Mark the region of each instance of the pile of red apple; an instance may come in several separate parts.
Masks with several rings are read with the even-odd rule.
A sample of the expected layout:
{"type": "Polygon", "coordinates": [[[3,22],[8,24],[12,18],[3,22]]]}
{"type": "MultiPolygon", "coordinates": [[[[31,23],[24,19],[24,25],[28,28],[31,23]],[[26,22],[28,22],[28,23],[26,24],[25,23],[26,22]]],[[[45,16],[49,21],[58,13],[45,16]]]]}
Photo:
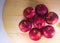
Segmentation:
{"type": "Polygon", "coordinates": [[[23,32],[28,32],[29,30],[29,35],[30,39],[34,40],[35,41],[39,40],[40,38],[41,40],[42,35],[46,37],[47,38],[53,38],[53,37],[55,34],[55,30],[53,26],[50,26],[54,24],[58,21],[58,17],[56,13],[54,12],[48,12],[48,7],[47,9],[46,5],[42,4],[37,5],[34,9],[33,7],[28,7],[24,9],[23,14],[25,18],[21,21],[20,21],[19,25],[19,29],[23,32]],[[46,24],[47,24],[47,25],[46,26],[46,24]]]}

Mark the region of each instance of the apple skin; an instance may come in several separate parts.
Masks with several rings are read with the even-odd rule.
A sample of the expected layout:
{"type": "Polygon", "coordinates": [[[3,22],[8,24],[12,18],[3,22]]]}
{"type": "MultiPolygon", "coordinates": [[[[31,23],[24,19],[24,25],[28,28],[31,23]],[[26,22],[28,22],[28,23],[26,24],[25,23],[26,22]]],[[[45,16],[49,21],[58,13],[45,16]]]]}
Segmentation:
{"type": "Polygon", "coordinates": [[[24,20],[21,21],[18,26],[19,28],[22,32],[26,32],[32,29],[32,23],[29,21],[24,19],[24,20]]]}
{"type": "Polygon", "coordinates": [[[44,27],[43,30],[43,35],[47,38],[53,38],[55,34],[55,30],[54,27],[53,27],[49,25],[48,25],[44,27]]]}
{"type": "Polygon", "coordinates": [[[38,17],[34,19],[33,23],[34,27],[39,29],[45,26],[45,20],[43,18],[39,17],[38,17]]]}
{"type": "Polygon", "coordinates": [[[24,17],[26,17],[28,19],[32,18],[36,15],[35,11],[32,7],[28,7],[24,9],[23,13],[24,17]]]}
{"type": "Polygon", "coordinates": [[[46,23],[49,24],[55,24],[58,20],[58,15],[54,12],[49,12],[46,16],[46,23]]]}
{"type": "Polygon", "coordinates": [[[34,28],[30,30],[29,35],[30,39],[34,40],[35,41],[39,41],[37,40],[41,39],[42,34],[41,33],[40,29],[34,28]]]}
{"type": "Polygon", "coordinates": [[[48,7],[47,9],[46,5],[42,4],[40,4],[36,6],[35,9],[36,14],[40,15],[41,16],[45,16],[48,12],[48,7]]]}

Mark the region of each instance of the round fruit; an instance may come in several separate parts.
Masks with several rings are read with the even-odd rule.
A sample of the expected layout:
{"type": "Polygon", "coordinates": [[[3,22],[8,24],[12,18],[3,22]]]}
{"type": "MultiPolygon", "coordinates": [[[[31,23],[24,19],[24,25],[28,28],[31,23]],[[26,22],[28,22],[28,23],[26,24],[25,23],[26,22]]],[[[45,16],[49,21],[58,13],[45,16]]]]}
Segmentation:
{"type": "Polygon", "coordinates": [[[40,39],[41,39],[41,33],[39,29],[35,28],[34,28],[32,29],[31,29],[29,33],[29,37],[33,40],[36,41],[40,39]]]}
{"type": "Polygon", "coordinates": [[[56,13],[54,12],[49,12],[46,16],[46,22],[49,24],[54,24],[58,21],[58,17],[56,13]]]}
{"type": "Polygon", "coordinates": [[[33,18],[36,14],[35,15],[35,10],[31,7],[26,7],[28,8],[24,9],[23,14],[26,18],[33,18]]]}
{"type": "Polygon", "coordinates": [[[22,32],[26,32],[30,30],[32,27],[32,23],[30,21],[26,20],[22,20],[19,24],[19,28],[22,32]]]}
{"type": "Polygon", "coordinates": [[[55,34],[55,32],[54,27],[47,25],[49,26],[45,26],[43,29],[43,35],[47,38],[52,38],[55,34]]]}
{"type": "Polygon", "coordinates": [[[48,11],[47,7],[43,4],[38,4],[40,5],[37,5],[35,9],[36,13],[42,16],[43,16],[48,13],[48,11]]]}
{"type": "Polygon", "coordinates": [[[44,25],[45,27],[45,20],[43,18],[39,17],[37,17],[33,22],[33,24],[35,28],[39,28],[39,29],[43,27],[44,25]]]}

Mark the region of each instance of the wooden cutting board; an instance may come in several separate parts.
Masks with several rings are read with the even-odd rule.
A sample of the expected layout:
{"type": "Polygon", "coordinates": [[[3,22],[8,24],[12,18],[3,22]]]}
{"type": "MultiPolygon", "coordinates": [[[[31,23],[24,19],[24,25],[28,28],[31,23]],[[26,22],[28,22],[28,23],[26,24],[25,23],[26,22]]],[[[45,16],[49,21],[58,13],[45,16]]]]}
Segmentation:
{"type": "Polygon", "coordinates": [[[13,42],[14,43],[60,43],[60,25],[59,27],[60,23],[59,24],[60,20],[60,0],[6,0],[3,11],[3,22],[5,29],[7,33],[7,34],[13,42]],[[29,38],[28,32],[26,33],[21,32],[18,27],[19,22],[23,19],[23,11],[26,7],[30,6],[34,7],[38,4],[42,4],[41,3],[45,4],[48,8],[50,12],[51,11],[56,12],[58,14],[59,18],[58,22],[55,24],[51,26],[55,26],[54,27],[56,31],[56,32],[55,36],[51,39],[48,39],[43,36],[42,37],[39,41],[34,41],[29,38]]]}

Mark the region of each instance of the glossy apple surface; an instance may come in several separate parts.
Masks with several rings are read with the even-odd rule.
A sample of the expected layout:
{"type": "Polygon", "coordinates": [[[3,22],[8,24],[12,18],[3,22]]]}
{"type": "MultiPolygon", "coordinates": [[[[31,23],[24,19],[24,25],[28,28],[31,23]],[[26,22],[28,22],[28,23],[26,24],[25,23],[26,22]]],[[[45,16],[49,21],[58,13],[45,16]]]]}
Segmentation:
{"type": "Polygon", "coordinates": [[[24,9],[23,13],[24,17],[29,18],[27,19],[33,18],[36,14],[35,15],[35,11],[32,7],[28,7],[24,9]]]}
{"type": "Polygon", "coordinates": [[[33,24],[35,28],[39,28],[39,29],[43,27],[44,25],[45,27],[45,20],[43,18],[39,17],[37,17],[33,22],[33,24]]]}
{"type": "Polygon", "coordinates": [[[22,20],[19,24],[19,28],[22,32],[26,32],[30,30],[32,27],[32,23],[30,21],[26,20],[22,20]]]}
{"type": "Polygon", "coordinates": [[[29,35],[30,39],[34,40],[35,41],[39,40],[40,38],[41,40],[41,31],[39,29],[35,28],[34,28],[30,30],[29,35]]]}
{"type": "Polygon", "coordinates": [[[47,25],[49,26],[45,26],[43,29],[43,35],[47,38],[53,38],[55,34],[55,30],[54,27],[47,25]]]}
{"type": "Polygon", "coordinates": [[[58,15],[54,12],[49,12],[46,16],[46,23],[51,24],[55,24],[58,20],[58,15]]]}
{"type": "Polygon", "coordinates": [[[36,14],[41,15],[39,16],[43,16],[48,13],[48,8],[45,6],[47,5],[41,4],[37,5],[35,8],[36,14]]]}

